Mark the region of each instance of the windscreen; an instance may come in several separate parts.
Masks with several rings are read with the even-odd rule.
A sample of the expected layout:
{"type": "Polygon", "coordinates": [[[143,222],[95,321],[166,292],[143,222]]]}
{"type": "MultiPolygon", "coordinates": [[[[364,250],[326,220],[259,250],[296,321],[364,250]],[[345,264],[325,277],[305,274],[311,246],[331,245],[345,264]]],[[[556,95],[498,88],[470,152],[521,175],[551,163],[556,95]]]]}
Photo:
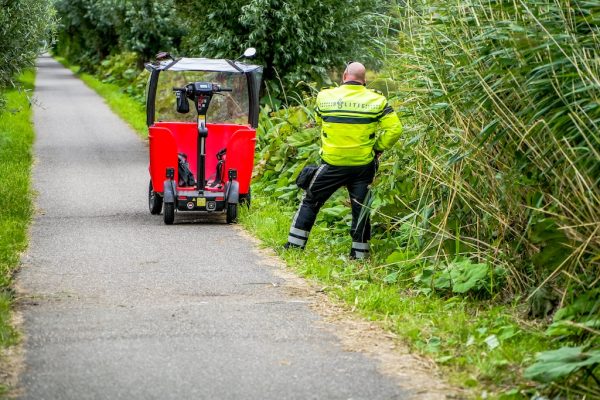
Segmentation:
{"type": "Polygon", "coordinates": [[[193,102],[189,100],[190,112],[186,114],[181,114],[176,111],[176,98],[173,87],[181,87],[194,82],[208,82],[215,83],[224,88],[231,88],[232,92],[221,92],[214,95],[208,109],[207,118],[207,123],[230,123],[247,125],[249,121],[249,109],[248,82],[246,76],[242,73],[218,72],[190,71],[167,71],[162,71],[159,75],[155,104],[155,121],[182,122],[195,122],[197,114],[193,102]]]}

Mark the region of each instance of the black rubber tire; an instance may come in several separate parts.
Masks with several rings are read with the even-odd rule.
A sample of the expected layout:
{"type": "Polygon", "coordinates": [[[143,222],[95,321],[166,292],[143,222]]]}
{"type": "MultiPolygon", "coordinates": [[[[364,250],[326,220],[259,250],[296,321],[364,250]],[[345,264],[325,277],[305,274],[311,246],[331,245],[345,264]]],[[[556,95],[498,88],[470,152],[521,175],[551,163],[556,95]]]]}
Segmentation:
{"type": "Polygon", "coordinates": [[[163,202],[163,198],[154,191],[152,186],[152,182],[151,179],[149,183],[148,198],[149,210],[152,215],[158,215],[161,213],[163,202]]]}
{"type": "Polygon", "coordinates": [[[239,199],[239,204],[244,206],[248,208],[249,209],[251,205],[251,190],[250,188],[247,194],[240,194],[239,199]]]}
{"type": "Polygon", "coordinates": [[[237,206],[239,206],[235,203],[228,203],[227,205],[226,218],[226,222],[229,224],[236,223],[237,221],[237,206]]]}
{"type": "Polygon", "coordinates": [[[174,221],[175,217],[175,210],[174,203],[164,203],[164,223],[168,225],[172,225],[174,221]]]}

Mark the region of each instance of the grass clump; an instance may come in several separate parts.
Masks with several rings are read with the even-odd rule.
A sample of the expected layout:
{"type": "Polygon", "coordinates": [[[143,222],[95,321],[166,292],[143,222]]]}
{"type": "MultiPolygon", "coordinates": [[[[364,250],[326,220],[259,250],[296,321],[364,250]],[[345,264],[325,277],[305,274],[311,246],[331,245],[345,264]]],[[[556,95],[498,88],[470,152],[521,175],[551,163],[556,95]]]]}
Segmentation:
{"type": "Polygon", "coordinates": [[[18,79],[19,87],[4,93],[6,104],[0,115],[0,275],[0,346],[4,347],[15,344],[18,339],[18,335],[11,325],[11,307],[13,296],[11,286],[13,274],[19,265],[19,259],[21,252],[25,250],[28,242],[27,231],[33,210],[31,184],[32,146],[34,138],[34,130],[32,124],[32,111],[29,97],[33,88],[35,77],[34,71],[30,70],[22,74],[18,79]]]}

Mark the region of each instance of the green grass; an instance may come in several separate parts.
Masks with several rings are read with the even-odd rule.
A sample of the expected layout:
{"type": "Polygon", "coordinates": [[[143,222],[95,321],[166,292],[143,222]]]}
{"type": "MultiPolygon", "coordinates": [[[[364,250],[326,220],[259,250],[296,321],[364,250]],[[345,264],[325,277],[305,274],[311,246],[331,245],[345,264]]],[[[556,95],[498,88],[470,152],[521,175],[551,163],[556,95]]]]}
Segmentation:
{"type": "Polygon", "coordinates": [[[148,134],[146,123],[146,119],[145,106],[138,101],[134,99],[122,90],[122,88],[115,84],[103,82],[96,77],[87,73],[81,71],[79,66],[70,65],[64,57],[56,57],[54,58],[74,73],[91,88],[104,98],[110,108],[133,128],[140,137],[147,138],[148,134]]]}
{"type": "Polygon", "coordinates": [[[513,398],[529,398],[529,384],[521,376],[522,369],[530,364],[536,352],[547,349],[550,344],[540,328],[520,322],[518,318],[519,312],[516,305],[490,305],[489,301],[478,301],[457,297],[444,298],[420,295],[402,288],[402,284],[389,284],[384,281],[386,273],[382,267],[370,262],[349,261],[346,257],[350,247],[349,234],[337,233],[333,234],[324,222],[316,223],[305,251],[283,250],[282,245],[286,240],[290,222],[295,209],[272,200],[259,193],[254,193],[252,210],[242,212],[240,218],[242,225],[261,239],[265,246],[275,249],[281,258],[298,273],[321,284],[330,296],[358,312],[367,319],[381,322],[384,327],[398,334],[415,351],[433,359],[441,366],[446,378],[453,384],[469,389],[474,397],[479,397],[485,391],[493,397],[513,398]]]}
{"type": "Polygon", "coordinates": [[[36,75],[33,71],[27,71],[20,77],[21,87],[5,93],[6,106],[0,112],[0,273],[0,346],[4,347],[15,344],[18,340],[18,335],[11,324],[11,306],[13,298],[13,294],[11,289],[12,277],[19,264],[20,253],[26,249],[28,241],[27,231],[33,210],[30,172],[32,161],[32,146],[34,138],[34,132],[32,124],[32,111],[29,99],[36,75]]]}

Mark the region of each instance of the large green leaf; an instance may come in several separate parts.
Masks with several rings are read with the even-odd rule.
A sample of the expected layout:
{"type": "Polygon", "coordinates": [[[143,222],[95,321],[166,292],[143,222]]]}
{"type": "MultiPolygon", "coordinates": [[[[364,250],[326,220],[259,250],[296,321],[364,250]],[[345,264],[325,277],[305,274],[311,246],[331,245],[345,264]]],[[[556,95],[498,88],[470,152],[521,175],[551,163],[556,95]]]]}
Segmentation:
{"type": "Polygon", "coordinates": [[[567,377],[574,372],[582,368],[587,367],[596,368],[600,363],[600,349],[585,351],[583,346],[579,347],[562,347],[557,350],[543,352],[537,355],[536,362],[525,370],[524,377],[530,379],[540,382],[547,383],[563,378],[567,377]]]}
{"type": "Polygon", "coordinates": [[[456,293],[464,293],[474,288],[478,289],[482,287],[483,283],[489,272],[489,266],[486,264],[473,264],[464,262],[460,264],[460,268],[456,268],[452,270],[451,274],[453,282],[452,290],[456,293]]]}
{"type": "Polygon", "coordinates": [[[337,205],[335,206],[321,209],[320,212],[323,220],[330,222],[334,222],[334,221],[342,218],[350,213],[351,211],[349,207],[342,205],[337,205]]]}
{"type": "Polygon", "coordinates": [[[454,293],[465,293],[472,290],[479,290],[485,287],[490,270],[488,265],[483,263],[477,264],[472,263],[469,259],[461,258],[445,266],[440,270],[434,272],[433,286],[439,290],[450,290],[454,293]]]}

